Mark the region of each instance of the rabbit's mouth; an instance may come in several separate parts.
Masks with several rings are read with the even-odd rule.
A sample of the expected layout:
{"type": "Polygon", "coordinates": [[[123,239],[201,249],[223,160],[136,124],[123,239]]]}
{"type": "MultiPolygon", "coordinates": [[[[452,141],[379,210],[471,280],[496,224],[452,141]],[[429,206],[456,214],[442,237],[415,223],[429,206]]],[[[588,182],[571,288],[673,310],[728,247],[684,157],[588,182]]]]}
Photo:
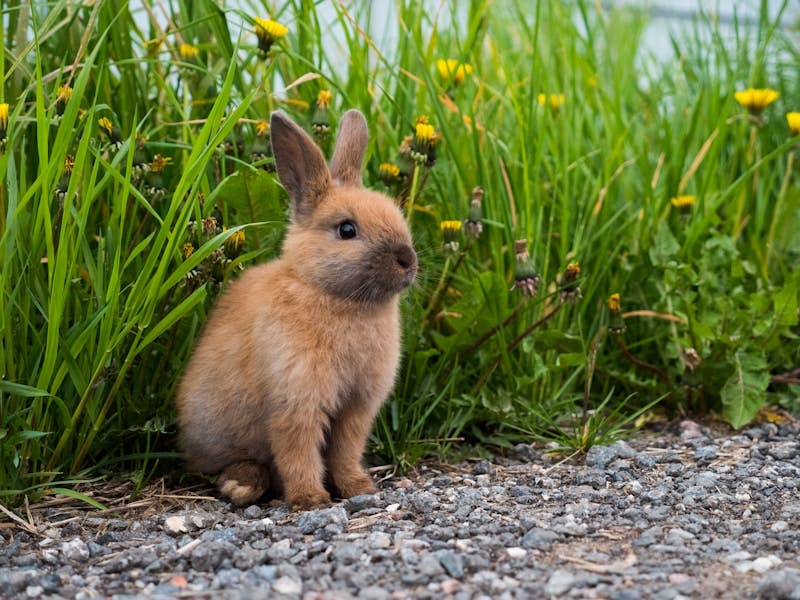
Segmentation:
{"type": "Polygon", "coordinates": [[[393,245],[383,245],[368,252],[357,263],[328,262],[319,276],[321,286],[334,296],[363,303],[380,304],[388,301],[411,285],[415,279],[417,271],[417,257],[413,249],[408,244],[395,244],[393,245]]]}

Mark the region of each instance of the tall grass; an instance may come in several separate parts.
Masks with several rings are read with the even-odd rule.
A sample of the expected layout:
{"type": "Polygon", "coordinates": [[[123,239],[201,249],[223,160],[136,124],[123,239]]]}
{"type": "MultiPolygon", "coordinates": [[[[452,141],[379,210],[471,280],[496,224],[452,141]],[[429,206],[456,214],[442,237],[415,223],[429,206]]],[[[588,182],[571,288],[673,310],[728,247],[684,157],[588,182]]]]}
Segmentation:
{"type": "Polygon", "coordinates": [[[392,2],[385,27],[377,27],[375,3],[276,2],[269,12],[247,0],[225,10],[220,2],[144,1],[138,3],[10,2],[3,9],[2,101],[10,104],[5,149],[0,158],[0,337],[0,488],[5,496],[45,493],[59,482],[94,476],[115,465],[134,466],[143,476],[162,459],[172,460],[173,391],[215,296],[243,265],[276,255],[285,218],[284,194],[271,173],[267,138],[261,122],[280,107],[314,130],[326,151],[339,114],[353,106],[366,112],[372,134],[364,176],[369,184],[396,196],[411,222],[422,265],[419,282],[404,300],[406,357],[395,391],[376,426],[374,452],[400,463],[462,442],[502,444],[544,436],[581,449],[608,438],[654,402],[668,413],[719,411],[738,427],[772,401],[796,408],[800,211],[796,150],[783,113],[800,109],[797,33],[778,26],[781,17],[762,8],[757,25],[734,24],[735,39],[724,39],[712,16],[701,13],[690,34],[673,39],[674,61],[650,62],[640,46],[649,18],[642,11],[601,9],[596,4],[513,1],[427,4],[406,0],[392,2]],[[422,114],[436,129],[435,161],[417,165],[399,150],[422,114]],[[758,115],[750,114],[733,97],[745,87],[774,87],[781,97],[758,115]],[[440,222],[478,218],[470,198],[478,185],[483,189],[480,236],[469,236],[467,225],[444,245],[440,222]],[[264,54],[257,49],[256,17],[272,17],[290,30],[264,54]],[[463,80],[436,68],[440,58],[471,66],[463,80]],[[539,281],[535,296],[522,292],[521,271],[539,281]],[[695,204],[679,211],[670,200],[691,194],[695,204]],[[400,177],[381,177],[383,163],[398,164],[400,177]],[[321,89],[331,92],[331,105],[317,105],[321,89]],[[621,308],[607,305],[612,293],[621,294],[621,308]],[[527,255],[515,256],[515,242],[522,238],[527,255]]]}

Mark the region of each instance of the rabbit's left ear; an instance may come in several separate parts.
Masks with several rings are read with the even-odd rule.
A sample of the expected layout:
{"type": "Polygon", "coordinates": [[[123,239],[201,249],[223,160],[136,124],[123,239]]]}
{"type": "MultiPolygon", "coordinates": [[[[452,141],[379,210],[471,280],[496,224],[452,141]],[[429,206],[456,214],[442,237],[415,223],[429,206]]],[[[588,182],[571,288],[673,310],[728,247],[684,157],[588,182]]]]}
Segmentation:
{"type": "Polygon", "coordinates": [[[365,117],[361,112],[355,109],[350,109],[341,118],[333,155],[330,162],[330,170],[332,177],[340,183],[360,187],[362,183],[361,172],[366,147],[368,140],[368,129],[365,117]]]}

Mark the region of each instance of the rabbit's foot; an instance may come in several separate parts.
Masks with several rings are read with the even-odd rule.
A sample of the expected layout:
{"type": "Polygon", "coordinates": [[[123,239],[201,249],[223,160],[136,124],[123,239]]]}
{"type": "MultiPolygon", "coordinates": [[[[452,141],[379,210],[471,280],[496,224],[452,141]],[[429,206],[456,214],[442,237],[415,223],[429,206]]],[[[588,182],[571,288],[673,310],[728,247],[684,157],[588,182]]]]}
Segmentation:
{"type": "Polygon", "coordinates": [[[255,503],[269,489],[269,472],[267,466],[254,461],[243,461],[226,466],[217,480],[217,485],[220,492],[238,506],[243,506],[255,503]]]}
{"type": "Polygon", "coordinates": [[[341,498],[348,498],[359,495],[374,494],[377,490],[372,478],[360,468],[358,471],[351,472],[344,476],[334,477],[334,482],[336,490],[341,498]]]}
{"type": "Polygon", "coordinates": [[[328,492],[323,489],[317,490],[294,490],[286,493],[286,502],[293,511],[299,511],[312,509],[331,502],[331,498],[328,492]]]}

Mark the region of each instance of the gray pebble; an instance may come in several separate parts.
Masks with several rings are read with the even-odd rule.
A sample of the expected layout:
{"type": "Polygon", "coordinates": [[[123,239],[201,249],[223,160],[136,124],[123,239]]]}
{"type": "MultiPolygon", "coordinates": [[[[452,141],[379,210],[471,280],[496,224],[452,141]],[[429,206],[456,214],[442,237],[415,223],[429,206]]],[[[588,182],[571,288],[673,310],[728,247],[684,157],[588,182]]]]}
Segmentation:
{"type": "Polygon", "coordinates": [[[337,505],[327,508],[304,512],[297,520],[296,525],[301,532],[305,534],[310,534],[322,529],[328,525],[332,524],[342,527],[347,523],[348,517],[346,509],[341,505],[337,505]]]}

